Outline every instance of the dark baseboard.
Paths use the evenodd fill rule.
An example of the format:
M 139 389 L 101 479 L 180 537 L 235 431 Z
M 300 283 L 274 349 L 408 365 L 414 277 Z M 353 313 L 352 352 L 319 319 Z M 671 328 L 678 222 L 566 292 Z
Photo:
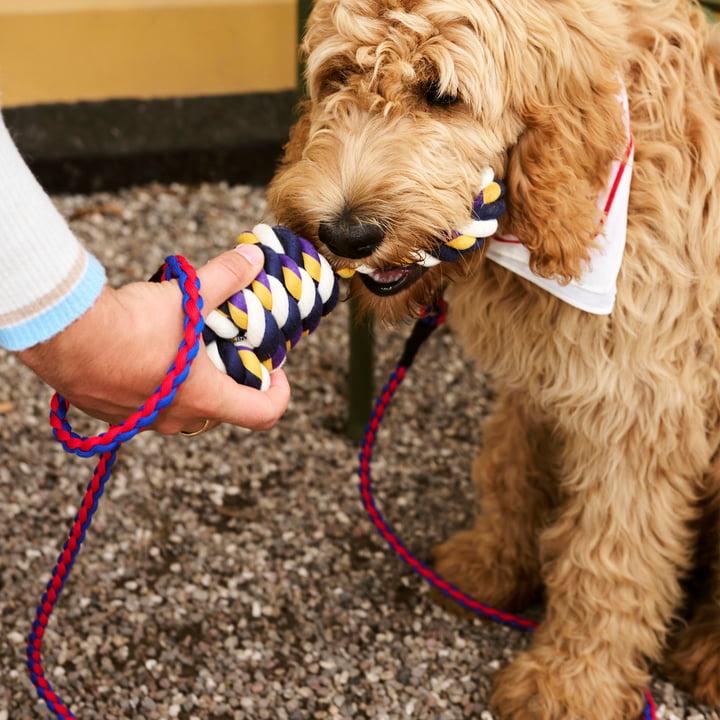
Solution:
M 47 160 L 34 159 L 28 163 L 45 191 L 54 194 L 84 194 L 103 191 L 113 191 L 124 187 L 149 184 L 155 182 L 166 184 L 176 182 L 190 184 L 225 181 L 231 184 L 242 184 L 258 186 L 266 185 L 270 180 L 282 151 L 283 144 L 279 142 L 232 148 L 225 150 L 191 149 L 175 152 L 141 153 L 113 157 L 106 155 Z
M 47 105 L 6 109 L 3 115 L 19 149 L 45 189 L 53 193 L 85 193 L 153 182 L 175 182 L 194 183 L 206 181 L 264 185 L 269 181 L 279 160 L 294 116 L 295 91 L 277 93 L 164 100 L 113 100 L 108 102 Z

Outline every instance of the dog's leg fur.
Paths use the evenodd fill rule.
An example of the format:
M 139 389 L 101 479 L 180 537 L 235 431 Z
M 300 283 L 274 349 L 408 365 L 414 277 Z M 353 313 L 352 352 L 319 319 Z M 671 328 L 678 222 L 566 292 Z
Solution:
M 644 312 L 657 312 L 663 322 L 649 323 L 641 334 L 631 312 L 619 311 L 612 319 L 588 318 L 541 295 L 539 290 L 522 315 L 515 311 L 518 293 L 535 291 L 488 263 L 473 276 L 473 283 L 454 285 L 450 302 L 452 326 L 463 344 L 485 367 L 495 367 L 508 386 L 517 388 L 518 396 L 538 399 L 559 450 L 555 464 L 560 504 L 539 539 L 539 560 L 547 597 L 547 616 L 533 638 L 533 647 L 498 674 L 493 701 L 499 717 L 508 720 L 618 720 L 639 717 L 648 676 L 648 661 L 660 661 L 667 632 L 683 604 L 682 582 L 695 556 L 700 515 L 718 484 L 708 473 L 718 443 L 715 404 L 717 381 L 714 363 L 696 363 L 700 323 L 684 339 L 680 349 L 673 342 L 675 323 L 670 302 L 643 305 Z M 526 348 L 539 347 L 548 314 L 553 314 L 568 341 L 547 346 L 525 363 L 517 363 L 518 336 Z M 502 434 L 495 430 L 486 443 L 527 434 L 523 421 L 515 428 L 508 417 Z M 588 347 L 595 348 L 594 365 L 575 362 L 574 353 Z M 515 495 L 515 474 L 505 476 L 505 492 Z M 478 293 L 488 302 L 488 313 L 477 313 Z M 711 654 L 703 642 L 698 653 L 701 660 Z M 710 666 L 707 684 L 717 681 L 714 666 Z M 712 348 L 713 327 L 705 326 Z M 504 519 L 497 519 L 495 531 L 502 531 Z M 483 548 L 476 548 L 477 556 L 488 555 Z M 526 473 L 519 490 L 524 493 Z
M 543 533 L 541 541 L 544 581 L 548 598 L 548 614 L 534 637 L 533 647 L 498 674 L 493 702 L 504 720 L 614 720 L 638 717 L 642 708 L 642 690 L 648 682 L 647 661 L 660 659 L 666 630 L 681 599 L 681 576 L 690 564 L 695 542 L 692 529 L 697 498 L 691 490 L 696 484 L 681 441 L 672 454 L 647 453 L 647 444 L 632 432 L 611 453 L 598 437 L 565 438 L 562 477 L 567 496 L 555 524 Z M 672 426 L 682 426 L 676 417 Z
M 699 701 L 716 707 L 720 705 L 720 657 L 717 652 L 720 645 L 720 599 L 716 593 L 715 598 L 710 600 L 697 611 L 684 631 L 678 635 L 673 644 L 672 651 L 666 665 L 666 671 L 674 684 L 691 692 Z
M 509 393 L 501 399 L 497 410 L 484 428 L 485 443 L 473 466 L 473 478 L 480 500 L 480 510 L 474 528 L 459 533 L 435 549 L 435 566 L 442 576 L 471 596 L 491 605 L 510 610 L 524 609 L 537 596 L 541 586 L 538 540 L 539 534 L 556 502 L 555 459 L 554 445 L 550 433 L 544 425 L 530 418 L 527 399 Z
M 699 700 L 714 706 L 720 706 L 720 656 L 717 651 L 720 646 L 720 491 L 707 501 L 702 502 L 703 516 L 700 532 L 699 548 L 694 576 L 688 590 L 689 622 L 683 623 L 671 638 L 664 670 L 674 684 L 691 692 Z M 717 462 L 714 471 L 715 479 L 708 482 L 708 487 L 718 487 L 717 476 Z

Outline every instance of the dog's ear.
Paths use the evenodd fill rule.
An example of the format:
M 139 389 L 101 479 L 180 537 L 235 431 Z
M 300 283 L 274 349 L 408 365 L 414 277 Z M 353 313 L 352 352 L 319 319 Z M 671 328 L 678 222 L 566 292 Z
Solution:
M 625 138 L 623 112 L 619 98 L 620 82 L 612 76 L 603 86 L 578 83 L 576 88 L 560 87 L 550 88 L 543 100 L 525 104 L 523 115 L 525 129 L 510 152 L 506 181 L 508 192 L 507 231 L 517 236 L 530 251 L 530 266 L 536 274 L 566 283 L 581 276 L 589 257 L 589 252 L 597 243 L 597 235 L 600 229 L 601 213 L 597 205 L 598 195 L 607 182 L 613 160 L 619 157 Z
M 302 157 L 303 149 L 307 141 L 310 129 L 310 101 L 306 99 L 302 99 L 298 104 L 295 109 L 296 120 L 290 128 L 288 141 L 283 149 L 283 156 L 281 160 L 283 165 L 291 166 L 298 162 Z

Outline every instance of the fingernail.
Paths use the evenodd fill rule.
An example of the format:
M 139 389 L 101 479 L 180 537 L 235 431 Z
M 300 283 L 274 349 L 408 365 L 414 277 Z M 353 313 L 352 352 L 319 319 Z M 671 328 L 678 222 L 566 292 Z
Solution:
M 245 244 L 236 247 L 235 251 L 242 255 L 249 263 L 255 265 L 264 263 L 264 255 L 261 249 L 257 245 L 251 244 Z

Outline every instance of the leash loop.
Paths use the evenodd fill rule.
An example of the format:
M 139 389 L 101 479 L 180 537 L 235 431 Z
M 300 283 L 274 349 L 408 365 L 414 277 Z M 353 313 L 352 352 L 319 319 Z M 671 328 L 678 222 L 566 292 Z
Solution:
M 83 437 L 74 432 L 66 418 L 70 403 L 56 393 L 51 402 L 50 423 L 56 438 L 68 452 L 84 457 L 99 455 L 99 459 L 68 536 L 59 555 L 36 613 L 27 641 L 26 652 L 28 673 L 38 695 L 58 718 L 71 718 L 75 717 L 56 693 L 45 676 L 42 659 L 42 645 L 45 631 L 89 528 L 115 461 L 120 445 L 154 422 L 161 410 L 171 403 L 180 384 L 185 380 L 198 351 L 203 325 L 200 284 L 194 269 L 182 256 L 167 257 L 162 279 L 177 278 L 182 292 L 185 316 L 182 339 L 175 359 L 164 380 L 147 401 L 124 422 L 95 437 Z
M 55 437 L 66 451 L 82 457 L 87 457 L 116 450 L 123 443 L 131 439 L 139 432 L 153 423 L 161 411 L 173 401 L 177 389 L 185 380 L 199 349 L 199 341 L 204 325 L 202 314 L 203 301 L 200 295 L 200 284 L 194 268 L 181 256 L 171 256 L 166 259 L 162 280 L 176 278 L 183 294 L 182 304 L 185 315 L 182 339 L 176 357 L 162 382 L 145 403 L 123 422 L 94 437 L 83 437 L 74 432 L 66 418 L 70 404 L 61 396 L 55 393 L 51 401 L 50 423 Z

